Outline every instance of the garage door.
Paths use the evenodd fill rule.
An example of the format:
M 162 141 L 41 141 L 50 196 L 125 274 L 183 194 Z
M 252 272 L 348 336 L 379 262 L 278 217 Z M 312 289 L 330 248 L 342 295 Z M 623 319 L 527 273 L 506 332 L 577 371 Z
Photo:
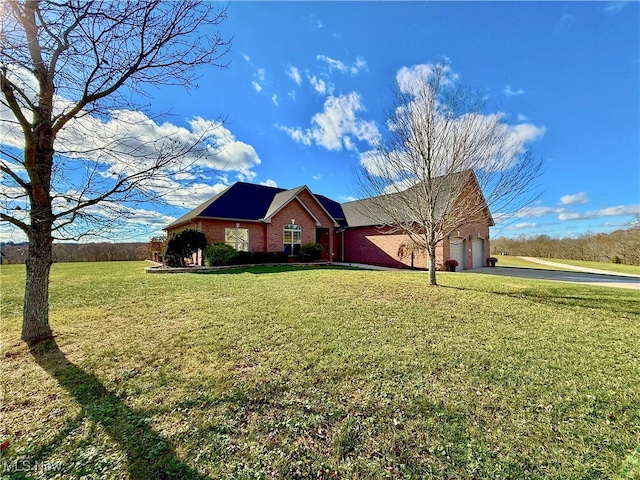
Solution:
M 458 269 L 461 270 L 465 269 L 465 264 L 464 260 L 465 256 L 465 242 L 464 238 L 455 237 L 450 239 L 450 259 L 454 259 L 458 261 Z
M 473 239 L 472 244 L 472 248 L 473 268 L 480 268 L 485 266 L 484 239 Z

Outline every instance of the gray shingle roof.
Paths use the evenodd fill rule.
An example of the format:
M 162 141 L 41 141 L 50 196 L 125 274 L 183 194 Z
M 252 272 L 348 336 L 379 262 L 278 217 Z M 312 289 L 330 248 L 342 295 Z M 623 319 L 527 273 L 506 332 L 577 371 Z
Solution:
M 367 198 L 341 204 L 344 213 L 346 221 L 349 227 L 375 226 L 385 225 L 389 225 L 393 223 L 393 219 L 388 215 L 375 208 L 376 204 L 375 199 Z M 435 189 L 446 192 L 455 189 L 462 190 L 462 188 L 471 178 L 475 178 L 471 169 L 446 176 L 437 177 L 432 180 L 435 182 Z M 411 196 L 415 197 L 414 201 L 418 201 L 419 196 L 416 191 L 419 186 L 411 187 L 401 192 L 391 193 L 385 196 L 388 200 L 392 201 L 398 200 L 398 208 L 402 208 L 403 204 L 407 203 L 407 196 L 411 201 Z M 436 204 L 436 209 L 445 207 L 441 204 Z M 410 219 L 409 214 L 406 219 Z
M 289 189 L 276 188 L 242 182 L 238 182 L 203 203 L 167 226 L 165 230 L 174 228 L 197 218 L 209 218 L 254 221 L 263 221 L 268 219 L 299 194 L 303 189 L 307 189 L 329 216 L 341 227 L 352 227 L 373 226 L 391 224 L 392 218 L 381 213 L 373 213 L 375 200 L 370 198 L 348 202 L 341 204 L 321 195 L 315 195 L 305 186 Z M 447 177 L 439 177 L 439 182 L 454 182 L 459 186 L 467 182 L 472 174 L 470 170 Z M 413 189 L 409 188 L 403 192 L 388 194 L 391 199 L 413 194 Z M 489 220 L 493 223 L 489 213 Z

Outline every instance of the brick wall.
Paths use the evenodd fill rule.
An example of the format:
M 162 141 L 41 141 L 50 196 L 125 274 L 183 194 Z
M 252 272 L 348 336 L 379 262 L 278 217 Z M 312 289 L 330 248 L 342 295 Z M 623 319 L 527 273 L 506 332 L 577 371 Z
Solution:
M 459 229 L 452 232 L 450 236 L 452 238 L 462 238 L 465 242 L 465 258 L 464 269 L 471 269 L 473 264 L 473 254 L 472 243 L 473 239 L 479 238 L 484 240 L 484 251 L 482 255 L 485 260 L 489 255 L 489 226 L 485 223 L 475 223 L 473 224 L 464 226 Z M 445 261 L 450 258 L 450 252 L 449 239 L 445 239 L 443 243 L 443 260 Z
M 406 251 L 403 256 L 399 255 L 402 244 L 411 245 L 407 235 L 399 234 L 386 234 L 376 227 L 360 227 L 346 230 L 344 234 L 344 262 L 361 263 L 402 268 L 412 266 L 411 251 Z M 472 224 L 464 227 L 457 231 L 453 232 L 452 237 L 458 236 L 465 239 L 465 258 L 464 269 L 471 269 L 473 264 L 472 240 L 476 238 L 484 239 L 482 258 L 487 259 L 489 250 L 489 227 L 485 224 Z M 445 238 L 436 248 L 436 264 L 438 268 L 443 268 L 444 261 L 450 259 L 450 251 L 449 238 Z M 427 252 L 413 251 L 413 268 L 427 268 L 428 260 Z
M 403 234 L 393 234 L 385 233 L 377 227 L 359 227 L 347 229 L 344 233 L 344 262 L 360 263 L 401 268 L 412 266 L 412 257 L 410 252 L 406 252 L 401 256 L 401 245 L 411 245 L 409 238 Z M 426 268 L 428 263 L 427 252 L 413 251 L 413 268 Z M 436 263 L 442 263 L 442 247 L 440 244 L 436 251 Z
M 221 220 L 213 220 L 201 219 L 196 224 L 196 228 L 204 232 L 207 239 L 207 244 L 210 244 L 221 241 L 225 241 L 225 228 L 235 229 L 238 223 L 240 228 L 249 229 L 249 251 L 264 251 L 266 234 L 265 225 L 260 222 L 256 222 Z

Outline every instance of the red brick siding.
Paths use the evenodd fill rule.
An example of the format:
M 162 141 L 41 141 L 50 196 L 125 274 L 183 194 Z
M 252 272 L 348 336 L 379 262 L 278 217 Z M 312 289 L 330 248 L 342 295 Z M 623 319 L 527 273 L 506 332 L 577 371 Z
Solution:
M 399 256 L 400 246 L 409 242 L 408 236 L 401 234 L 385 234 L 375 227 L 360 227 L 346 230 L 344 234 L 344 262 L 361 263 L 402 268 L 411 266 L 411 255 Z M 414 268 L 427 268 L 428 259 L 426 252 L 414 252 L 413 263 Z M 439 245 L 436 251 L 436 263 L 442 263 L 442 247 Z
M 490 250 L 489 239 L 489 226 L 485 223 L 475 223 L 477 224 L 467 225 L 451 233 L 450 237 L 460 237 L 465 239 L 465 262 L 464 269 L 471 269 L 473 264 L 472 240 L 478 238 L 484 239 L 484 249 L 483 258 L 487 258 Z M 448 239 L 445 239 L 443 252 L 445 260 L 449 259 L 450 252 Z
M 225 241 L 225 229 L 228 228 L 236 229 L 236 223 L 239 223 L 239 228 L 245 228 L 249 230 L 249 251 L 264 251 L 265 233 L 264 224 L 256 222 L 248 222 L 224 220 L 215 220 L 201 219 L 196 224 L 198 229 L 204 232 L 207 239 L 207 243 L 210 244 L 221 241 Z
M 411 267 L 411 255 L 408 254 L 401 258 L 398 254 L 401 245 L 409 242 L 408 237 L 402 234 L 385 234 L 375 227 L 361 227 L 346 230 L 344 234 L 344 261 L 347 262 L 396 267 Z M 450 236 L 459 236 L 465 239 L 465 265 L 458 268 L 470 269 L 473 264 L 472 239 L 477 238 L 484 238 L 484 247 L 483 258 L 488 257 L 489 247 L 489 227 L 485 224 L 475 224 L 464 227 Z M 443 268 L 444 261 L 450 259 L 450 250 L 449 239 L 445 238 L 436 248 L 436 264 L 438 268 Z M 414 252 L 413 264 L 414 268 L 426 268 L 428 263 L 428 257 L 426 253 Z
M 300 200 L 320 223 L 320 227 L 325 228 L 329 228 L 329 252 L 323 252 L 323 257 L 331 260 L 334 258 L 333 229 L 334 221 L 325 211 L 321 206 L 308 191 L 303 190 L 297 195 Z M 316 238 L 310 241 L 316 242 Z
M 284 207 L 272 218 L 271 222 L 267 227 L 267 251 L 283 251 L 283 230 L 285 225 L 290 224 L 292 219 L 295 220 L 295 224 L 302 228 L 302 244 L 315 241 L 316 229 L 316 225 L 314 220 L 297 200 L 293 200 Z

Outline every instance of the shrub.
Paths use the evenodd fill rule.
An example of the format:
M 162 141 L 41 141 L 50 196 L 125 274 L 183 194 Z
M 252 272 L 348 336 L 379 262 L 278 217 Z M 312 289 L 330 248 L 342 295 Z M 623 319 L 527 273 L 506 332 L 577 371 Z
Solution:
M 207 266 L 222 265 L 227 265 L 232 263 L 238 256 L 238 252 L 232 247 L 223 242 L 215 242 L 207 247 L 204 252 L 205 263 Z
M 252 252 L 251 257 L 250 263 L 262 264 L 269 263 L 287 263 L 289 257 L 283 252 Z
M 184 266 L 184 259 L 189 257 L 197 251 L 206 247 L 206 238 L 204 233 L 200 231 L 192 229 L 185 229 L 175 234 L 168 240 L 164 256 L 165 260 L 168 265 L 173 267 L 180 266 Z
M 455 268 L 460 264 L 454 259 L 450 259 L 446 261 L 445 260 L 444 264 L 446 268 L 450 271 L 455 271 Z
M 323 248 L 321 244 L 314 242 L 310 242 L 302 245 L 301 250 L 305 260 L 317 261 L 320 257 L 322 253 Z

